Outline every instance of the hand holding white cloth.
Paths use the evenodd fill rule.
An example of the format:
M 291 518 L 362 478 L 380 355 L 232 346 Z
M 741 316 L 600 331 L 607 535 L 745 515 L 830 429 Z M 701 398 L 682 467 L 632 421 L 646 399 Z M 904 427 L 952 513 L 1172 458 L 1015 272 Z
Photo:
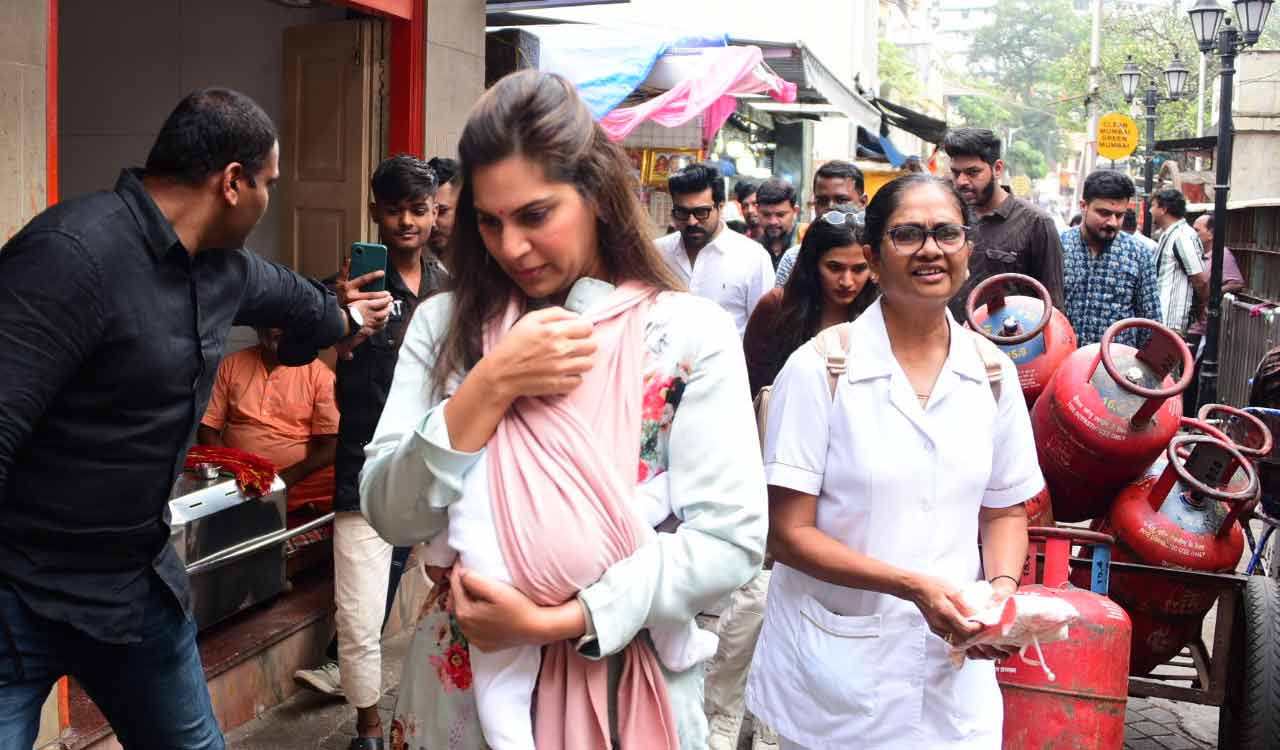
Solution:
M 1051 681 L 1055 678 L 1045 661 L 1039 645 L 1066 639 L 1070 625 L 1079 619 L 1080 613 L 1073 605 L 1061 598 L 1028 591 L 1013 594 L 999 604 L 991 605 L 991 585 L 984 580 L 965 587 L 964 596 L 974 613 L 969 619 L 982 625 L 982 629 L 970 638 L 953 646 L 953 659 L 962 663 L 965 650 L 980 645 L 987 645 L 1025 650 L 1029 646 L 1035 647 L 1042 667 Z

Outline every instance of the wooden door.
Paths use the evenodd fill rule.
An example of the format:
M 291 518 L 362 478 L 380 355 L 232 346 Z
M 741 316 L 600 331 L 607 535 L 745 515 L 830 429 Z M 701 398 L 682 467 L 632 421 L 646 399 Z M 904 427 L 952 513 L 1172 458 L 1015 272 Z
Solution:
M 371 224 L 368 209 L 368 182 L 381 138 L 376 126 L 379 70 L 382 28 L 373 20 L 352 20 L 288 28 L 284 33 L 283 96 L 281 142 L 281 198 L 284 220 L 282 257 L 303 275 L 323 279 L 336 271 L 353 241 L 371 241 Z

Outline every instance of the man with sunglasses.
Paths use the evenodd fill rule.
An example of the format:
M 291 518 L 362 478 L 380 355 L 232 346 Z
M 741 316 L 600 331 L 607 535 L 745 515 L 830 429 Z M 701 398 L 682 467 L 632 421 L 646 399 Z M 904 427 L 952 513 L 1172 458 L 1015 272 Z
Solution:
M 1012 195 L 1001 185 L 1006 165 L 1000 157 L 1001 141 L 991 130 L 976 128 L 956 128 L 948 131 L 942 145 L 951 160 L 950 170 L 953 182 L 973 214 L 973 250 L 969 262 L 970 277 L 949 304 L 954 317 L 961 318 L 969 294 L 978 284 L 994 275 L 1012 272 L 1030 276 L 1045 286 L 1057 307 L 1063 307 L 1063 254 L 1058 232 L 1050 216 L 1030 203 Z
M 761 296 L 773 286 L 774 270 L 770 257 L 762 245 L 743 235 L 726 228 L 721 210 L 725 197 L 724 183 L 717 168 L 707 164 L 694 164 L 669 177 L 668 184 L 673 203 L 671 218 L 676 231 L 655 240 L 655 245 L 673 271 L 694 294 L 712 299 L 733 316 L 741 336 L 751 313 Z

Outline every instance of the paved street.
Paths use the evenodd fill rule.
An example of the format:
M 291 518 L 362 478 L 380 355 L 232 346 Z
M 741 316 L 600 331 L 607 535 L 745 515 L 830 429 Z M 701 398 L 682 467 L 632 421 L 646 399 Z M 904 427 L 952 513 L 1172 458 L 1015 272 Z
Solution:
M 290 748 L 325 750 L 345 750 L 354 731 L 354 712 L 344 703 L 306 691 L 302 691 L 271 711 L 228 735 L 228 750 L 280 750 Z M 1217 709 L 1158 699 L 1130 698 L 1127 709 L 1125 750 L 1205 750 L 1216 747 Z M 403 659 L 409 644 L 409 632 L 388 639 L 384 645 L 384 684 L 388 691 L 382 702 L 383 725 L 388 727 Z

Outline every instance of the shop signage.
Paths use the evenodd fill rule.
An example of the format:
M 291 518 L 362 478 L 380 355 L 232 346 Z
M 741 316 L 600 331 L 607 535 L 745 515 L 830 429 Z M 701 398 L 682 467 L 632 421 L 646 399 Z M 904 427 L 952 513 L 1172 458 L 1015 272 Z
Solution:
M 1129 116 L 1119 113 L 1108 113 L 1100 118 L 1098 126 L 1098 155 L 1104 158 L 1115 160 L 1126 158 L 1132 154 L 1138 146 L 1139 134 L 1137 123 Z

